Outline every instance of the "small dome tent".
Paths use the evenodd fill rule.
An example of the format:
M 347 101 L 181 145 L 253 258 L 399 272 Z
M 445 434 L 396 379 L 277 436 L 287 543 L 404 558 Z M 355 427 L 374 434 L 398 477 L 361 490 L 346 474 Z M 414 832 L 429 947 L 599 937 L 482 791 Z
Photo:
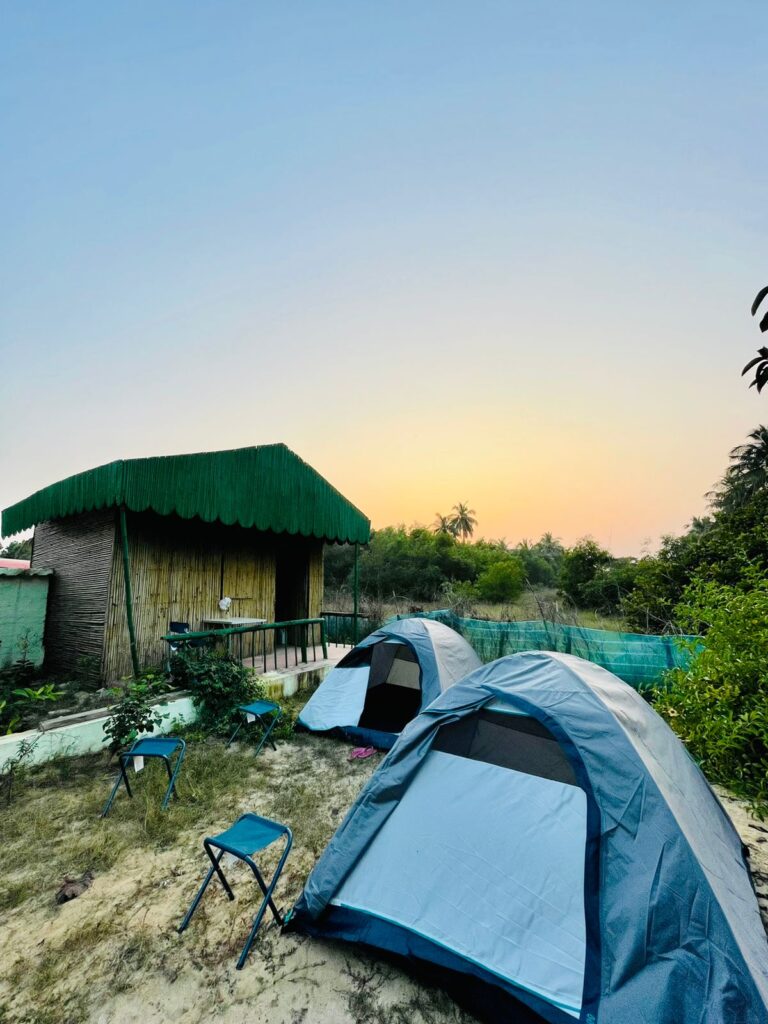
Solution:
M 299 715 L 299 724 L 310 731 L 341 729 L 353 738 L 388 749 L 406 724 L 448 688 L 480 666 L 481 662 L 467 642 L 454 630 L 438 622 L 419 617 L 390 622 L 367 637 L 343 658 L 319 686 Z
M 768 946 L 739 836 L 705 779 L 674 733 L 633 689 L 596 665 L 568 655 L 535 652 L 508 656 L 483 667 L 439 697 L 408 726 L 358 798 L 309 877 L 289 924 L 312 934 L 359 942 L 419 962 L 485 1019 L 595 1024 L 679 1023 L 742 1024 L 768 1021 Z

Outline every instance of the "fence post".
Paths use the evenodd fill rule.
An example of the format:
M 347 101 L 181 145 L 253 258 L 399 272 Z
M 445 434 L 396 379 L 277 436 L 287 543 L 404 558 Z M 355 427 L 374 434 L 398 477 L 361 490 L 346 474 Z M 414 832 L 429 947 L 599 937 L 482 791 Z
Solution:
M 302 663 L 307 663 L 307 635 L 308 625 L 304 624 L 301 628 L 301 647 Z
M 325 619 L 322 619 L 320 623 L 320 628 L 321 642 L 324 660 L 328 660 L 328 652 L 326 635 L 325 628 Z
M 140 672 L 133 615 L 132 592 L 130 574 L 130 563 L 126 516 L 125 506 L 121 506 L 119 512 L 119 519 L 124 575 L 124 582 L 127 622 L 130 652 L 134 676 L 138 677 Z

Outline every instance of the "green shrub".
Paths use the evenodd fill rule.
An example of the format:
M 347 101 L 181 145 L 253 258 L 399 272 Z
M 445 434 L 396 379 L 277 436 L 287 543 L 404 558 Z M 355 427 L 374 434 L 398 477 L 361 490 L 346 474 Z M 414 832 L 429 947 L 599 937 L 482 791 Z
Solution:
M 691 583 L 676 611 L 677 622 L 690 633 L 705 632 L 705 646 L 696 652 L 688 669 L 675 669 L 666 674 L 664 683 L 666 688 L 656 692 L 654 705 L 685 743 L 711 781 L 723 784 L 753 801 L 761 814 L 768 812 L 768 623 L 768 579 L 751 572 L 740 587 L 702 581 Z
M 104 732 L 110 739 L 109 750 L 113 754 L 130 746 L 140 733 L 152 733 L 160 726 L 162 719 L 157 700 L 167 688 L 166 679 L 158 674 L 146 673 L 140 679 L 129 681 L 124 690 L 114 690 L 113 693 L 121 695 L 119 701 L 112 706 L 111 713 L 104 726 Z
M 36 726 L 44 714 L 49 704 L 58 700 L 63 693 L 51 683 L 44 683 L 35 687 L 36 668 L 29 662 L 23 659 L 0 672 L 0 734 L 10 734 Z
M 264 697 L 264 690 L 253 670 L 245 667 L 228 653 L 205 648 L 182 647 L 174 656 L 171 666 L 175 684 L 190 691 L 198 716 L 200 726 L 205 732 L 224 734 L 232 727 L 237 706 Z
M 523 590 L 525 579 L 525 572 L 521 561 L 517 558 L 510 558 L 490 564 L 479 576 L 476 583 L 477 592 L 483 600 L 494 603 L 510 602 L 515 600 L 519 597 Z
M 590 607 L 594 596 L 590 591 L 590 587 L 598 576 L 611 564 L 612 558 L 609 552 L 601 547 L 590 537 L 581 540 L 572 548 L 567 550 L 561 561 L 559 580 L 559 588 L 578 607 Z

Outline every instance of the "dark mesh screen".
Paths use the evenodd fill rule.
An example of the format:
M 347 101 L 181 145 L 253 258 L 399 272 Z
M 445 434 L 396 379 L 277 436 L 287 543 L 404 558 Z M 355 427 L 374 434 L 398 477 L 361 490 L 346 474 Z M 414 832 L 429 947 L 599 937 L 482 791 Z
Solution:
M 396 661 L 419 665 L 416 656 L 408 645 L 381 642 L 372 647 L 371 669 L 365 702 L 359 723 L 360 727 L 395 733 L 400 732 L 409 721 L 419 713 L 421 705 L 421 686 L 407 686 L 390 682 L 389 678 Z
M 372 658 L 372 654 L 375 649 L 375 645 L 362 648 L 354 648 L 339 662 L 337 667 L 342 668 L 352 668 L 370 665 Z
M 362 714 L 358 723 L 360 727 L 395 733 L 402 731 L 406 724 L 419 713 L 421 702 L 421 690 L 384 683 L 368 690 Z
M 540 723 L 532 718 L 484 710 L 440 728 L 432 749 L 492 764 L 570 785 L 577 785 L 573 769 L 554 736 Z
M 375 645 L 372 649 L 371 668 L 368 684 L 369 688 L 386 682 L 388 676 L 397 652 L 398 652 L 398 645 L 390 644 L 383 642 Z

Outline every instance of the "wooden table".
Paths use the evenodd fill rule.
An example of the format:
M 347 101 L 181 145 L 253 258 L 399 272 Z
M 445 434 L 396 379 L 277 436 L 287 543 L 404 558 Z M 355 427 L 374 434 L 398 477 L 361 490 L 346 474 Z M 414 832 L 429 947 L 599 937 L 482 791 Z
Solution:
M 263 618 L 237 617 L 229 617 L 225 618 L 208 618 L 201 620 L 202 629 L 224 629 L 232 627 L 254 626 L 263 624 L 268 621 Z M 232 634 L 227 634 L 227 651 L 231 653 L 232 647 Z M 253 636 L 254 656 L 255 658 L 255 633 Z

